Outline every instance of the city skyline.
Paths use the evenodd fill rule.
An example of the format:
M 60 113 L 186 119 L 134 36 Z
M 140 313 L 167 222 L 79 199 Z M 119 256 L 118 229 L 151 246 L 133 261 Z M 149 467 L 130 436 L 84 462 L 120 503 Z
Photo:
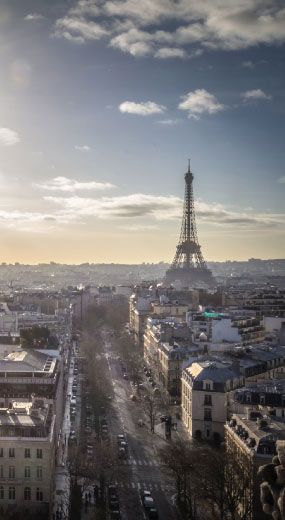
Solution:
M 1 181 L 0 224 L 2 239 L 1 261 L 31 263 L 55 261 L 69 264 L 87 262 L 110 263 L 171 262 L 179 239 L 184 191 L 184 177 L 189 156 L 194 177 L 194 193 L 199 241 L 206 261 L 245 260 L 252 257 L 266 259 L 284 257 L 284 198 L 285 182 L 283 141 L 284 127 L 284 67 L 285 13 L 278 1 L 205 1 L 202 6 L 198 1 L 143 0 L 101 0 L 43 1 L 10 2 L 4 0 L 0 6 L 1 50 L 0 177 Z

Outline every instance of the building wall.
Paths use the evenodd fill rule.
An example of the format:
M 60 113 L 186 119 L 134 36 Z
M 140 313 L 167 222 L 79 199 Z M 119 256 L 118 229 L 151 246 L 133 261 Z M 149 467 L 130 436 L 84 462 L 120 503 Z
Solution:
M 239 333 L 237 328 L 231 326 L 232 322 L 231 319 L 223 319 L 219 320 L 213 320 L 212 325 L 212 342 L 220 342 L 227 341 L 235 343 L 239 343 L 241 341 L 241 337 Z
M 267 332 L 273 332 L 280 331 L 282 323 L 285 323 L 285 318 L 275 317 L 268 316 L 264 316 L 262 322 L 262 323 L 264 327 Z
M 230 469 L 237 468 L 237 474 L 232 476 L 233 479 L 236 475 L 237 486 L 242 490 L 240 499 L 236 509 L 237 519 L 244 520 L 245 517 L 248 520 L 267 520 L 269 517 L 263 513 L 260 498 L 259 482 L 257 476 L 257 471 L 260 465 L 268 464 L 271 460 L 273 456 L 259 455 L 253 450 L 247 447 L 244 443 L 227 423 L 225 426 L 225 438 L 226 452 L 229 458 L 232 462 Z
M 49 510 L 52 503 L 52 494 L 54 485 L 55 463 L 54 432 L 49 438 L 0 437 L 0 456 L 3 448 L 3 455 L 0 459 L 0 475 L 4 474 L 0 479 L 0 497 L 3 492 L 5 497 L 0 499 L 0 512 L 2 507 L 4 511 L 8 509 L 11 512 L 17 511 L 29 513 L 39 511 L 39 517 L 43 520 L 47 519 Z M 30 488 L 31 500 L 25 500 L 25 488 Z M 15 499 L 9 497 L 9 488 L 15 488 Z M 9 454 L 9 449 L 14 449 L 15 456 L 10 458 Z M 25 449 L 30 449 L 30 458 L 25 457 Z M 42 458 L 37 458 L 38 450 L 42 450 Z
M 224 392 L 217 392 L 205 390 L 194 390 L 185 377 L 182 375 L 182 419 L 191 437 L 195 437 L 198 429 L 201 433 L 201 437 L 204 438 L 209 439 L 213 438 L 214 433 L 218 433 L 222 439 L 224 436 L 224 425 L 227 419 L 227 394 Z M 205 413 L 209 414 L 210 410 L 211 420 L 206 419 Z

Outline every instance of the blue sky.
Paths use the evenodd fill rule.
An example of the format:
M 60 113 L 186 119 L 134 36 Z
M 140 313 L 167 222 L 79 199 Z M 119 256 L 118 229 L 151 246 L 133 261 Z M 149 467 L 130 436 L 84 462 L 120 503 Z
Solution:
M 198 233 L 204 256 L 210 260 L 284 257 L 284 202 L 285 182 L 284 159 L 284 68 L 285 10 L 282 2 L 261 0 L 177 0 L 128 0 L 2 1 L 0 8 L 0 54 L 1 72 L 0 95 L 0 178 L 2 188 L 0 198 L 0 224 L 2 240 L 2 261 L 35 263 L 52 260 L 70 263 L 91 262 L 144 262 L 172 261 L 179 236 L 184 188 L 184 174 L 189 156 L 195 177 L 194 184 Z

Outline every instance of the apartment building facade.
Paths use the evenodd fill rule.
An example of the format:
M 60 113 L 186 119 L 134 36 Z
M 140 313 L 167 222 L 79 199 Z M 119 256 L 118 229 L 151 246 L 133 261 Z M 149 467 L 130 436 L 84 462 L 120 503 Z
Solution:
M 20 519 L 40 518 L 44 520 L 49 519 L 54 481 L 55 465 L 55 416 L 53 406 L 48 400 L 35 398 L 31 401 L 13 402 L 10 408 L 1 408 L 0 413 L 0 515 L 8 514 L 9 518 Z

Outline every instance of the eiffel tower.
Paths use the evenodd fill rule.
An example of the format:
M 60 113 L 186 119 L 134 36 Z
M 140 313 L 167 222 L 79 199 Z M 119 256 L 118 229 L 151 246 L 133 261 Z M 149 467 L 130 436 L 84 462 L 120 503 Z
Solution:
M 193 189 L 193 182 L 194 176 L 190 169 L 190 159 L 188 162 L 188 170 L 185 175 L 185 193 L 183 215 L 182 224 L 179 242 L 176 249 L 176 253 L 173 261 L 171 267 L 167 270 L 164 282 L 168 285 L 177 280 L 181 281 L 186 286 L 199 285 L 199 282 L 203 282 L 209 285 L 213 285 L 214 279 L 211 272 L 208 268 L 202 254 L 197 235 L 194 204 Z

